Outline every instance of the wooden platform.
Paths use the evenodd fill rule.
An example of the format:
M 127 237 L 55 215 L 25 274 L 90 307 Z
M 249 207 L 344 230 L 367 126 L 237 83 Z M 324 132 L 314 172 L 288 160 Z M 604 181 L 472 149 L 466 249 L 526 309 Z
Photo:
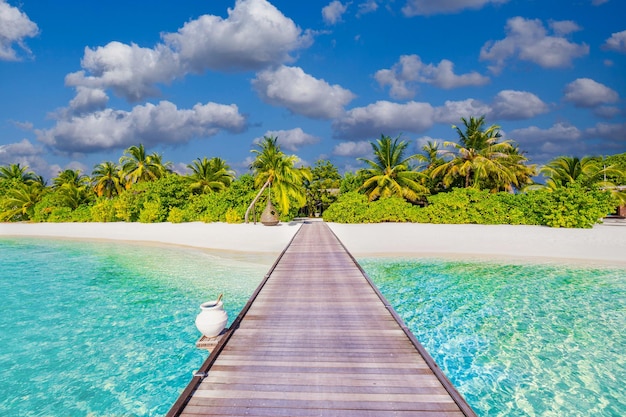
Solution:
M 408 330 L 352 257 L 328 227 L 322 221 L 303 225 L 287 248 L 281 255 L 249 302 L 170 411 L 167 416 L 437 416 L 476 416 L 471 409 Z

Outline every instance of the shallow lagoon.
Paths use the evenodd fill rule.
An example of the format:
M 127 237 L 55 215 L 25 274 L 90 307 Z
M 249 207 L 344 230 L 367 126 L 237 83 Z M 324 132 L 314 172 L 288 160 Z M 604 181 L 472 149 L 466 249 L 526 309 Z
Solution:
M 207 355 L 194 347 L 199 335 L 193 323 L 200 303 L 223 293 L 231 320 L 236 316 L 272 264 L 275 257 L 216 253 L 188 248 L 71 241 L 0 238 L 0 292 L 4 300 L 0 308 L 0 415 L 49 416 L 164 416 Z M 480 416 L 575 415 L 618 416 L 626 406 L 624 345 L 626 340 L 620 329 L 626 328 L 626 272 L 622 269 L 531 265 L 394 259 L 360 259 L 367 272 Z
M 155 247 L 118 243 L 25 239 L 0 239 L 0 341 L 0 416 L 161 416 L 167 412 L 208 354 L 196 348 L 195 343 L 200 335 L 193 324 L 201 303 L 224 293 L 224 302 L 231 322 L 235 318 L 274 261 L 274 256 L 215 255 L 207 251 L 174 247 Z
M 556 264 L 506 264 L 491 262 L 457 262 L 432 260 L 397 260 L 387 259 L 360 259 L 363 267 L 411 330 L 478 414 L 484 416 L 622 416 L 626 407 L 626 357 L 623 352 L 626 347 L 626 269 L 575 266 L 567 267 Z

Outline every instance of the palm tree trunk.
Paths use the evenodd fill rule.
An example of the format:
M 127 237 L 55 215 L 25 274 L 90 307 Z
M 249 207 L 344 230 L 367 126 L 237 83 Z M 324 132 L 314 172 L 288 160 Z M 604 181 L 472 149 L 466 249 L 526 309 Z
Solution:
M 245 220 L 244 220 L 246 224 L 248 223 L 249 213 L 252 208 L 256 203 L 262 194 L 266 187 L 267 188 L 271 183 L 272 182 L 268 179 L 247 209 L 245 215 Z

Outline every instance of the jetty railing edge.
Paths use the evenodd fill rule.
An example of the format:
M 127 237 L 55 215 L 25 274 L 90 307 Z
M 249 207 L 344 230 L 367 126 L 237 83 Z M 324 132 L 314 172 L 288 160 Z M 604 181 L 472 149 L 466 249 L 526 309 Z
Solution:
M 200 368 L 194 374 L 191 380 L 187 386 L 182 392 L 177 400 L 166 415 L 166 417 L 178 417 L 182 412 L 194 392 L 208 373 L 213 364 L 234 332 L 239 326 L 241 322 L 280 261 L 298 234 L 300 233 L 305 222 L 303 222 L 279 255 L 249 299 L 239 314 Z
M 463 413 L 468 417 L 477 417 L 476 413 L 472 409 L 465 399 L 459 392 L 423 346 L 417 339 L 406 325 L 402 319 L 381 292 L 351 253 L 333 231 L 331 227 L 324 222 L 324 224 L 330 231 L 347 253 L 354 263 L 364 276 L 368 283 L 372 288 L 383 303 L 386 308 L 397 322 L 428 365 Z

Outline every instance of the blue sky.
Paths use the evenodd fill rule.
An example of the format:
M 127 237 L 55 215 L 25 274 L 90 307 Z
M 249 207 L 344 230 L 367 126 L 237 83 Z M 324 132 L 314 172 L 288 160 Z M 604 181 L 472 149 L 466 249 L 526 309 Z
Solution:
M 149 152 L 158 152 L 180 172 L 196 158 L 220 156 L 241 174 L 247 172 L 255 143 L 265 135 L 276 135 L 285 153 L 298 155 L 303 165 L 313 165 L 317 159 L 329 159 L 343 171 L 361 168 L 358 158 L 371 155 L 370 142 L 384 134 L 410 141 L 409 151 L 416 154 L 427 140 L 458 140 L 451 126 L 464 117 L 486 115 L 487 125 L 498 124 L 505 138 L 515 140 L 533 163 L 541 164 L 558 155 L 605 155 L 626 152 L 626 1 L 620 0 L 354 0 L 350 1 L 232 0 L 72 1 L 0 0 L 0 164 L 20 163 L 49 179 L 68 167 L 90 174 L 95 163 L 118 160 L 124 149 L 142 142 Z

